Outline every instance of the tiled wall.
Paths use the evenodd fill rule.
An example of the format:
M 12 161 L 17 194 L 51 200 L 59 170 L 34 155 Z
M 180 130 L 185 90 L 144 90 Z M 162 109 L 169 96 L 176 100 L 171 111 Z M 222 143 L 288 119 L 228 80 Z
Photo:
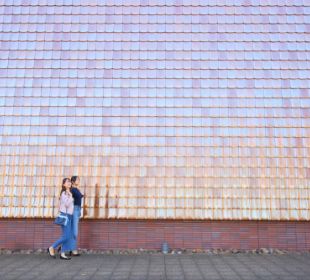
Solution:
M 305 0 L 275 1 L 260 0 L 202 1 L 195 0 L 123 1 L 61 1 L 1 0 L 0 8 L 0 217 L 52 217 L 57 211 L 57 199 L 63 177 L 78 174 L 82 180 L 81 190 L 86 192 L 86 218 L 126 218 L 310 220 L 310 148 L 309 72 L 310 64 L 310 2 Z

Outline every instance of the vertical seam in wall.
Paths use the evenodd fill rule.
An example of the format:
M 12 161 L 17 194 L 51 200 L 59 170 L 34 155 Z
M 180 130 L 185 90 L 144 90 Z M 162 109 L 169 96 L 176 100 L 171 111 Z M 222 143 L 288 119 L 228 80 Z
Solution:
M 260 238 L 259 225 L 259 221 L 256 221 L 257 235 L 257 247 L 260 248 Z

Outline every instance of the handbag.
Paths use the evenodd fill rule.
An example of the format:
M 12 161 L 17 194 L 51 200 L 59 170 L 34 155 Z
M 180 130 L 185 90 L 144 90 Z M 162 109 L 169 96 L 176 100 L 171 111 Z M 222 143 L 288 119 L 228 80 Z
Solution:
M 54 222 L 56 224 L 61 226 L 63 226 L 61 225 L 66 226 L 68 222 L 68 218 L 67 216 L 62 214 L 63 213 L 59 213 Z

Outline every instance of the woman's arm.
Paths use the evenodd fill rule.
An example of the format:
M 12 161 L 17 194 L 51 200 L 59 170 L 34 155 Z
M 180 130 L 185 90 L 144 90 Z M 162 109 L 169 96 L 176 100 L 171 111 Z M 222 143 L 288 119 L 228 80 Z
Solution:
M 61 204 L 63 204 L 67 209 L 73 201 L 73 199 L 72 194 L 64 191 L 61 196 Z

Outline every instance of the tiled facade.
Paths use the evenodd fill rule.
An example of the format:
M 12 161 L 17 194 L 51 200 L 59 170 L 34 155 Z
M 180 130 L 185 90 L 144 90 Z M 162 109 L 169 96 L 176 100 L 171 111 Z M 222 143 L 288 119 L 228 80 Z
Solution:
M 26 217 L 47 218 L 56 214 L 61 181 L 63 177 L 78 174 L 82 179 L 82 190 L 87 193 L 85 218 L 243 220 L 310 220 L 310 97 L 309 93 L 310 83 L 310 2 L 305 0 L 220 0 L 96 1 L 1 0 L 0 8 L 0 218 Z

